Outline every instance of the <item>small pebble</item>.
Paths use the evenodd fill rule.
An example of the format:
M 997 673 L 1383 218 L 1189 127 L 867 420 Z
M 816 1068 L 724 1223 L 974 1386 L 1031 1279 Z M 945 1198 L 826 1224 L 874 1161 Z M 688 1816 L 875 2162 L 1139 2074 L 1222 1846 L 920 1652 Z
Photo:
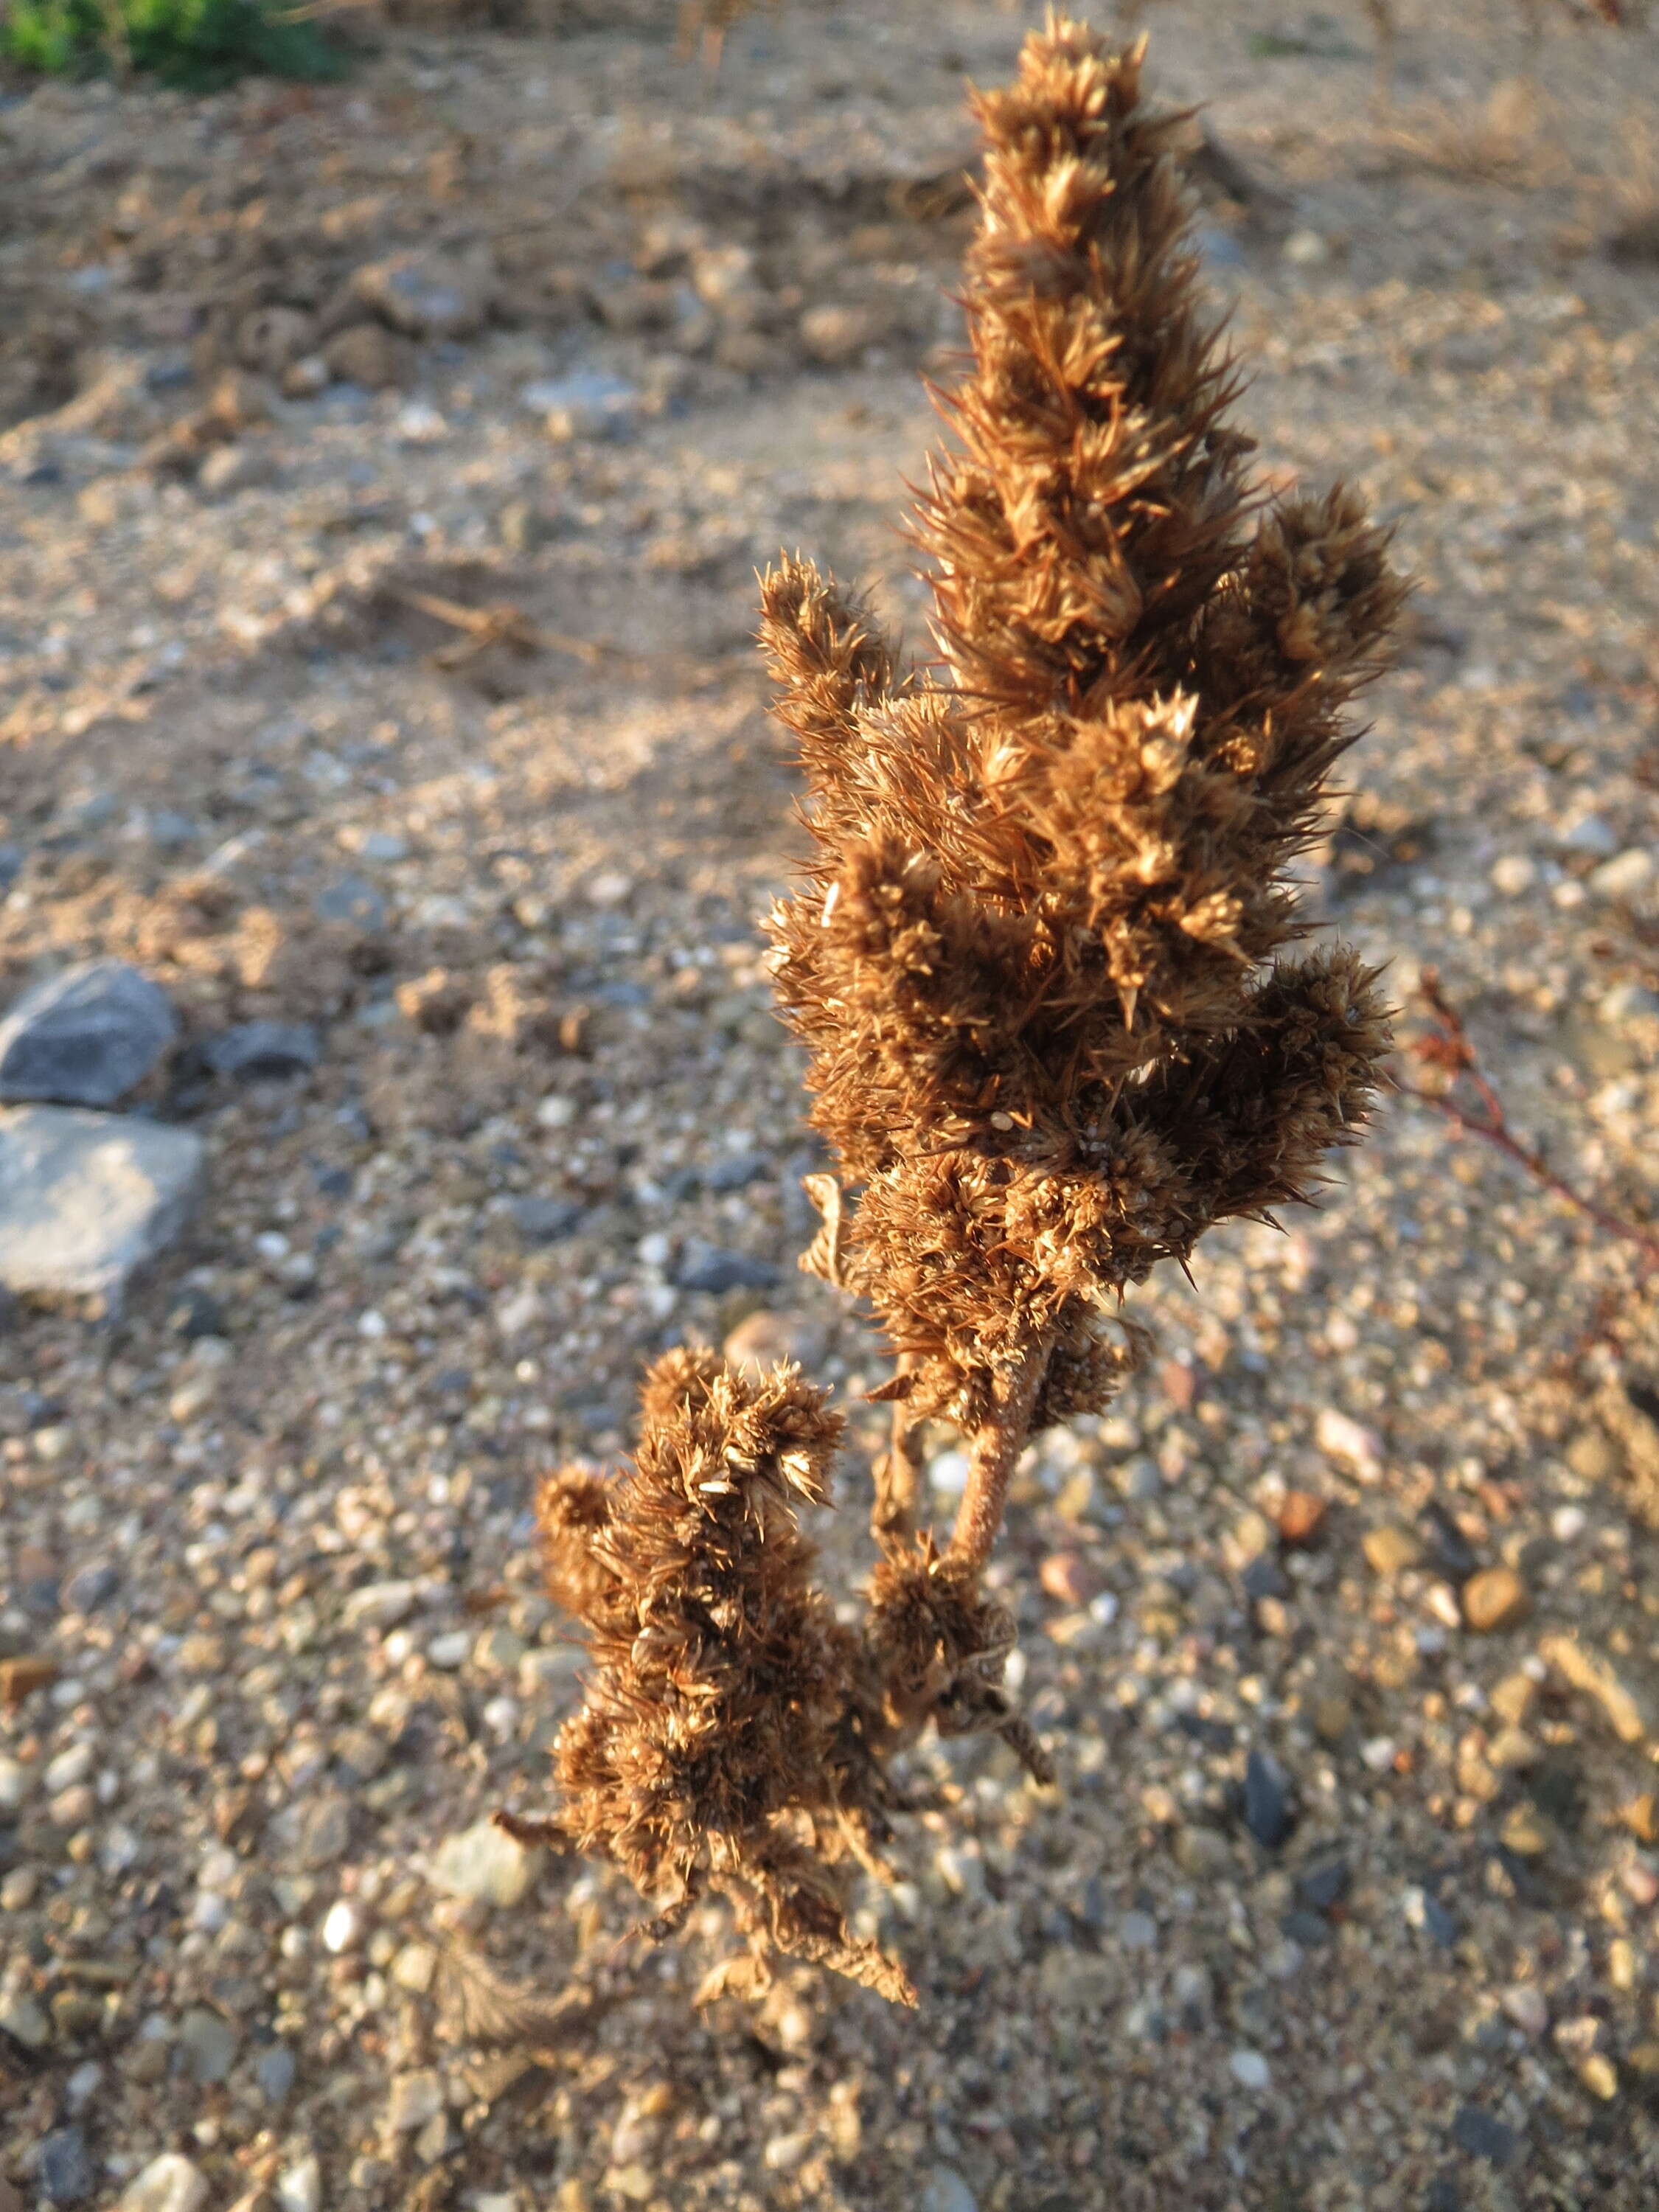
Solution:
M 1415 1565 L 1422 1558 L 1422 1547 L 1412 1534 L 1390 1524 L 1367 1530 L 1362 1542 L 1366 1560 L 1376 1574 L 1389 1578 Z
M 1264 2092 L 1269 2086 L 1271 2076 L 1268 2063 L 1262 2055 L 1249 2048 L 1233 2051 L 1229 2058 L 1230 2071 L 1241 2087 L 1255 2093 Z
M 321 1924 L 320 1939 L 324 1948 L 337 1956 L 349 1951 L 362 1939 L 363 1923 L 360 1912 L 349 1900 L 342 1899 L 331 1906 Z
M 19 1995 L 0 2002 L 0 2029 L 9 2034 L 27 2050 L 39 2051 L 45 2047 L 50 2038 L 51 2027 L 46 2013 L 30 1996 Z
M 240 2039 L 236 2031 L 220 2014 L 198 2006 L 186 2011 L 179 2025 L 179 2041 L 185 2052 L 191 2079 L 204 2085 L 222 2081 L 230 2071 Z
M 1316 1543 L 1328 1510 L 1326 1499 L 1305 1490 L 1291 1489 L 1285 1493 L 1278 1515 L 1279 1534 L 1285 1544 L 1292 1548 L 1307 1548 Z
M 1642 848 L 1629 848 L 1594 868 L 1587 879 L 1589 890 L 1598 896 L 1611 900 L 1622 900 L 1634 896 L 1646 888 L 1654 872 L 1655 863 L 1650 854 Z
M 1475 2105 L 1466 2103 L 1460 2106 L 1453 2120 L 1452 2138 L 1461 2148 L 1493 2166 L 1506 2166 L 1512 2161 L 1520 2144 L 1512 2128 Z
M 1616 2069 L 1611 2058 L 1604 2052 L 1594 2051 L 1582 2061 L 1577 2069 L 1580 2079 L 1592 2095 L 1603 2101 L 1612 2101 L 1618 2095 L 1618 2079 Z
M 1276 1762 L 1255 1747 L 1248 1755 L 1243 1788 L 1243 1816 L 1248 1831 L 1264 1849 L 1277 1850 L 1287 1839 L 1295 1824 L 1288 1795 L 1286 1779 Z
M 538 1850 L 524 1845 L 488 1820 L 446 1838 L 433 1855 L 431 1872 L 435 1885 L 450 1894 L 501 1907 L 510 1907 L 522 1900 L 543 1856 Z
M 297 2069 L 295 2056 L 289 2044 L 278 2040 L 261 2052 L 254 2065 L 254 2076 L 262 2094 L 273 2105 L 282 2105 L 291 2092 Z
M 392 2135 L 410 2133 L 422 2127 L 445 2107 L 442 2080 L 435 2069 L 426 2069 L 392 2076 L 385 2120 L 386 2130 Z
M 85 2136 L 79 2127 L 71 2125 L 52 2130 L 41 2142 L 37 2173 L 45 2203 L 52 2206 L 72 2206 L 91 2198 L 97 2185 L 95 2170 Z
M 1046 1595 L 1073 1607 L 1086 1605 L 1101 1588 L 1101 1577 L 1085 1555 L 1074 1550 L 1048 1554 L 1040 1564 L 1037 1577 Z
M 1498 1632 L 1519 1624 L 1530 1612 L 1530 1598 L 1525 1584 L 1513 1568 L 1496 1565 L 1476 1573 L 1462 1586 L 1462 1599 L 1464 1619 L 1471 1632 L 1480 1634 Z
M 1499 1992 L 1499 2004 L 1505 2015 L 1528 2037 L 1535 2039 L 1544 2034 L 1548 2026 L 1549 2016 L 1547 2001 L 1535 1984 L 1518 1983 L 1508 1986 Z
M 1346 1894 L 1351 1881 L 1351 1873 L 1347 1860 L 1336 1856 L 1309 1869 L 1297 1881 L 1297 1893 L 1308 1906 L 1318 1912 L 1327 1912 Z
M 415 1606 L 418 1595 L 417 1584 L 407 1580 L 391 1580 L 362 1585 L 348 1595 L 342 1608 L 342 1621 L 348 1629 L 389 1629 L 404 1620 Z
M 1315 1433 L 1317 1446 L 1334 1459 L 1347 1466 L 1362 1481 L 1375 1480 L 1382 1472 L 1383 1458 L 1381 1441 L 1375 1432 L 1335 1408 L 1325 1407 L 1317 1415 Z
M 128 2184 L 119 2200 L 119 2212 L 199 2212 L 210 2195 L 208 2180 L 189 2158 L 177 2153 L 165 2153 L 151 2160 Z
M 314 2153 L 307 2153 L 282 2172 L 276 2179 L 276 2192 L 280 2212 L 319 2212 L 322 2201 L 322 2178 L 319 2160 Z
M 917 2212 L 978 2212 L 977 2201 L 963 2179 L 953 2167 L 938 2164 L 930 2170 L 923 2185 Z

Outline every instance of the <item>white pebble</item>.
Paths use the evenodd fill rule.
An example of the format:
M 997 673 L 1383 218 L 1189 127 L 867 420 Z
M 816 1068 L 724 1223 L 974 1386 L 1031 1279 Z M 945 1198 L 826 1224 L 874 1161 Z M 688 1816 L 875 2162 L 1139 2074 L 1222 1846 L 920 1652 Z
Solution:
M 1541 1991 L 1531 1982 L 1510 1984 L 1499 1993 L 1499 2004 L 1506 2016 L 1529 2038 L 1536 2039 L 1544 2033 L 1548 2025 L 1548 2008 Z
M 390 1580 L 364 1585 L 349 1594 L 341 1610 L 343 1624 L 350 1630 L 365 1626 L 390 1630 L 406 1617 L 416 1602 L 417 1587 L 412 1581 Z
M 1507 898 L 1519 896 L 1531 888 L 1536 881 L 1537 869 L 1534 861 L 1528 856 L 1518 854 L 1504 854 L 1494 863 L 1490 872 L 1490 880 L 1494 889 Z
M 88 1743 L 82 1741 L 75 1744 L 56 1756 L 46 1766 L 43 1777 L 47 1795 L 52 1796 L 84 1780 L 90 1771 L 94 1762 L 93 1748 Z
M 1552 1516 L 1551 1527 L 1555 1539 L 1563 1544 L 1571 1543 L 1582 1534 L 1587 1524 L 1587 1515 L 1581 1507 L 1571 1504 L 1565 1504 L 1557 1508 Z
M 471 1651 L 472 1640 L 471 1632 L 465 1630 L 454 1630 L 443 1632 L 433 1638 L 425 1649 L 429 1664 L 443 1671 L 452 1671 L 462 1665 Z
M 282 2172 L 275 2186 L 280 2212 L 319 2212 L 322 2198 L 322 2179 L 319 2162 L 315 2154 L 308 2154 Z
M 337 1956 L 351 1949 L 360 1940 L 362 1933 L 362 1917 L 350 1901 L 342 1899 L 332 1904 L 321 1924 L 320 1936 L 324 1948 Z
M 377 1310 L 370 1308 L 359 1316 L 357 1325 L 358 1334 L 366 1340 L 379 1340 L 385 1339 L 388 1334 L 388 1325 L 383 1315 Z
M 1648 882 L 1655 870 L 1652 856 L 1644 849 L 1632 847 L 1594 868 L 1588 879 L 1589 889 L 1600 896 L 1614 899 L 1626 897 L 1640 890 Z
M 1363 1480 L 1373 1480 L 1382 1470 L 1382 1450 L 1380 1440 L 1374 1431 L 1335 1408 L 1328 1407 L 1321 1409 L 1316 1422 L 1316 1440 L 1320 1449 L 1333 1458 L 1345 1463 Z
M 1306 228 L 1295 230 L 1286 238 L 1281 249 L 1282 258 L 1288 264 L 1297 266 L 1312 266 L 1321 264 L 1329 258 L 1330 248 L 1328 240 L 1317 231 Z
M 516 1733 L 521 1715 L 521 1708 L 517 1699 L 509 1695 L 502 1694 L 489 1699 L 482 1709 L 482 1717 L 485 1724 L 498 1739 L 503 1741 L 510 1740 Z
M 968 1455 L 959 1450 L 948 1450 L 936 1455 L 930 1464 L 928 1473 L 933 1487 L 944 1497 L 960 1497 L 965 1489 L 969 1469 Z
M 178 2153 L 165 2153 L 144 2166 L 130 2183 L 119 2200 L 120 2212 L 198 2212 L 210 2194 L 206 2179 L 189 2159 Z
M 1239 2049 L 1231 2054 L 1229 2061 L 1230 2070 L 1241 2087 L 1254 2092 L 1264 2092 L 1269 2085 L 1271 2076 L 1267 2061 L 1259 2053 L 1250 2049 Z

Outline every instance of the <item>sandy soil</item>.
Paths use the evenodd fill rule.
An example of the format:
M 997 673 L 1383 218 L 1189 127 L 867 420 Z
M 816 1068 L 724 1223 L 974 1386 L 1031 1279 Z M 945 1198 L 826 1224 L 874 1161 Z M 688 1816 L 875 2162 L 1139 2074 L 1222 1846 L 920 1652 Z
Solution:
M 154 2205 L 597 2212 L 616 2205 L 1010 2212 L 1646 2206 L 1658 2190 L 1659 1340 L 1633 1255 L 1431 1113 L 1398 1102 L 1289 1234 L 1227 1233 L 1139 1302 L 1162 1353 L 1114 1413 L 1028 1462 L 998 1572 L 1022 1626 L 1021 1693 L 1063 1774 L 1040 1794 L 985 1743 L 929 1747 L 915 1763 L 945 1808 L 908 1824 L 899 1887 L 861 1904 L 921 1986 L 919 2016 L 802 1972 L 756 2008 L 688 2002 L 726 1937 L 716 1914 L 662 1952 L 634 1940 L 635 1900 L 601 1869 L 482 1854 L 471 1832 L 498 1804 L 535 1809 L 580 1662 L 537 1588 L 526 1506 L 542 1467 L 625 1448 L 638 1367 L 663 1343 L 767 1324 L 856 1403 L 880 1363 L 863 1322 L 804 1277 L 799 1061 L 770 1018 L 756 919 L 790 866 L 792 779 L 750 646 L 755 565 L 787 544 L 870 586 L 915 635 L 922 602 L 895 526 L 931 429 L 921 381 L 953 341 L 965 75 L 1005 76 L 1031 9 L 848 4 L 740 26 L 717 78 L 678 63 L 666 21 L 562 39 L 401 33 L 339 89 L 252 86 L 213 100 L 48 88 L 0 106 L 0 951 L 5 991 L 94 951 L 136 958 L 173 993 L 190 1042 L 139 1107 L 204 1133 L 212 1190 L 193 1232 L 112 1320 L 15 1311 L 0 1331 L 0 1668 L 15 1694 L 0 1718 L 0 2204 L 110 2203 L 149 2169 Z M 1398 526 L 1413 613 L 1308 895 L 1411 991 L 1437 965 L 1525 1136 L 1613 1211 L 1647 1216 L 1659 1119 L 1659 288 L 1643 120 L 1659 112 L 1659 38 L 1550 32 L 1534 76 L 1517 16 L 1407 10 L 1395 105 L 1377 110 L 1363 13 L 1169 2 L 1150 11 L 1158 82 L 1194 100 L 1249 183 L 1205 180 L 1205 248 L 1255 379 L 1245 408 L 1273 481 L 1350 475 Z M 200 1041 L 258 1015 L 319 1025 L 313 1073 L 242 1087 L 206 1072 Z M 419 253 L 461 302 L 405 337 L 367 319 L 360 270 Z M 868 1477 L 852 1458 L 825 1571 L 857 1575 Z M 1470 1629 L 1470 1577 L 1510 1572 L 1507 1626 Z M 1316 1546 L 1280 1544 L 1288 1491 L 1327 1501 Z

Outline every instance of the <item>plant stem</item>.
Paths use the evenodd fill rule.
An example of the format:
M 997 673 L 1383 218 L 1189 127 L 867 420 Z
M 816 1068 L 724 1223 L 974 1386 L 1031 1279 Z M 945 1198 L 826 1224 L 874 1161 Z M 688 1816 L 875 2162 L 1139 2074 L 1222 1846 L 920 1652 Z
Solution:
M 1018 1364 L 998 1378 L 994 1414 L 975 1431 L 970 1442 L 969 1474 L 947 1555 L 967 1563 L 977 1572 L 987 1565 L 1001 1525 L 1010 1477 L 1024 1443 L 1048 1362 L 1051 1343 L 1041 1339 Z

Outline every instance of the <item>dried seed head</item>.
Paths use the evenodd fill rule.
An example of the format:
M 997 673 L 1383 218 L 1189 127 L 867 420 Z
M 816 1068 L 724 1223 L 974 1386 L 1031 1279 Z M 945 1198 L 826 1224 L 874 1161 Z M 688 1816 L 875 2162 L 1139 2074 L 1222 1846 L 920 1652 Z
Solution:
M 1374 981 L 1347 955 L 1283 960 L 1299 927 L 1284 868 L 1310 833 L 1354 691 L 1376 673 L 1401 595 L 1379 533 L 1346 490 L 1256 508 L 1245 440 L 1225 419 L 1238 380 L 1201 299 L 1176 151 L 1183 120 L 1143 100 L 1140 50 L 1111 58 L 1091 31 L 1054 20 L 1028 42 L 1015 84 L 975 102 L 988 138 L 982 222 L 965 272 L 973 367 L 942 404 L 954 441 L 936 459 L 916 526 L 927 550 L 945 681 L 904 684 L 867 611 L 798 559 L 765 580 L 763 634 L 807 769 L 816 852 L 805 887 L 774 916 L 780 999 L 810 1052 L 815 1119 L 860 1195 L 836 1238 L 836 1277 L 869 1295 L 916 1371 L 915 1407 L 979 1419 L 1001 1367 L 1040 1342 L 1061 1348 L 1039 1413 L 1100 1403 L 1123 1365 L 1101 1351 L 1091 1317 L 1163 1257 L 1183 1259 L 1210 1223 L 1305 1194 L 1322 1152 L 1361 1122 L 1388 1036 Z

